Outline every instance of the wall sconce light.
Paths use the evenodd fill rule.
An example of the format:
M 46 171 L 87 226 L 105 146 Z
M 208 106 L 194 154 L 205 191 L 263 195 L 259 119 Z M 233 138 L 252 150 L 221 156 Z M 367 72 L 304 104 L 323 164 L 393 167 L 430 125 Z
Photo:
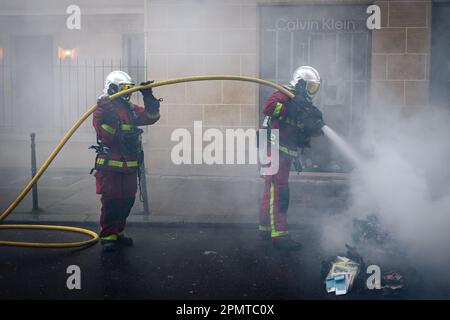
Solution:
M 58 58 L 62 60 L 67 59 L 65 58 L 75 59 L 77 55 L 77 53 L 76 49 L 72 48 L 66 48 L 58 47 Z
M 0 48 L 0 64 L 4 63 L 3 62 L 3 48 Z

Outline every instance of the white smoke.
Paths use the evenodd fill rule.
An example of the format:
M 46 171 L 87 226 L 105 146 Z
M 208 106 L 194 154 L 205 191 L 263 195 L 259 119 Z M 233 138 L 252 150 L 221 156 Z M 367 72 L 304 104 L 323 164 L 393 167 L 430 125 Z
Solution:
M 330 249 L 342 248 L 344 243 L 349 243 L 351 239 L 352 225 L 353 218 L 364 218 L 371 214 L 377 215 L 383 228 L 406 249 L 406 253 L 414 259 L 420 259 L 433 266 L 445 267 L 450 260 L 450 165 L 450 117 L 448 112 L 429 107 L 406 117 L 391 109 L 369 114 L 364 123 L 364 133 L 361 140 L 363 151 L 368 154 L 367 159 L 355 172 L 351 180 L 352 204 L 348 211 L 329 223 L 325 223 L 324 246 Z

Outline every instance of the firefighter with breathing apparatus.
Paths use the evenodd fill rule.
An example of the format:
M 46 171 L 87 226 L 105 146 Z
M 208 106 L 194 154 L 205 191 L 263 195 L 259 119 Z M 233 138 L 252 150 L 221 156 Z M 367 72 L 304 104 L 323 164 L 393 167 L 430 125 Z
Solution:
M 156 99 L 153 95 L 152 89 L 141 89 L 145 107 L 134 104 L 130 101 L 131 94 L 127 94 L 111 101 L 108 96 L 133 87 L 134 83 L 129 75 L 122 71 L 113 71 L 106 77 L 103 96 L 98 99 L 97 106 L 93 116 L 93 123 L 97 136 L 97 145 L 90 147 L 96 150 L 97 154 L 95 161 L 96 193 L 101 195 L 101 204 L 102 204 L 100 221 L 101 229 L 100 236 L 104 251 L 114 251 L 122 246 L 129 246 L 133 245 L 133 240 L 123 234 L 127 218 L 135 201 L 135 197 L 140 176 L 140 166 L 143 161 L 144 154 L 142 148 L 141 136 L 143 131 L 139 126 L 151 125 L 158 121 L 160 117 L 159 109 L 161 99 Z M 150 82 L 141 83 L 141 85 L 151 84 Z
M 289 237 L 287 222 L 287 214 L 289 203 L 289 187 L 288 180 L 292 162 L 297 171 L 301 171 L 301 162 L 299 161 L 300 151 L 306 147 L 310 147 L 310 138 L 321 135 L 324 124 L 322 114 L 311 102 L 319 90 L 321 82 L 320 76 L 316 69 L 308 66 L 301 66 L 295 70 L 291 81 L 285 87 L 296 96 L 292 99 L 280 91 L 273 93 L 265 103 L 263 111 L 265 115 L 263 126 L 268 131 L 268 147 L 272 137 L 270 129 L 279 129 L 279 168 L 276 174 L 264 176 L 265 184 L 262 196 L 259 217 L 259 231 L 262 239 L 271 239 L 275 248 L 285 250 L 295 250 L 300 249 L 301 245 Z

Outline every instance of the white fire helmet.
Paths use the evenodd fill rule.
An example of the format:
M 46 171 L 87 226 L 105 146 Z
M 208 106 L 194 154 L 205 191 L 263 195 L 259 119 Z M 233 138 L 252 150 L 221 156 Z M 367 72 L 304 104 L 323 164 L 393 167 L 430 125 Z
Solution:
M 321 82 L 320 76 L 318 72 L 315 68 L 308 66 L 301 66 L 294 71 L 292 79 L 290 83 L 291 87 L 295 89 L 300 80 L 304 80 L 305 84 L 305 91 L 309 99 L 312 99 L 319 90 Z
M 126 73 L 122 71 L 113 71 L 108 74 L 105 80 L 104 93 L 108 95 L 111 95 L 120 91 L 130 89 L 135 85 L 130 76 Z M 125 100 L 129 101 L 131 94 L 126 95 L 122 96 Z

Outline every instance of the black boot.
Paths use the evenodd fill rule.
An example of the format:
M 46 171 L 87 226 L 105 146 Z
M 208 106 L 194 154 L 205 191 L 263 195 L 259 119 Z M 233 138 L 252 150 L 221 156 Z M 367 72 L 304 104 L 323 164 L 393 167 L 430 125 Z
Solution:
M 298 242 L 292 239 L 288 236 L 285 237 L 273 238 L 272 241 L 274 248 L 278 250 L 287 251 L 296 251 L 301 249 L 302 247 L 301 243 Z
M 123 235 L 119 235 L 117 239 L 118 244 L 122 245 L 123 246 L 133 246 L 133 239 L 129 237 L 127 237 Z
M 262 240 L 266 241 L 271 240 L 271 233 L 266 231 L 259 231 L 258 234 L 261 240 Z
M 113 252 L 118 250 L 119 249 L 119 245 L 118 240 L 101 240 L 101 245 L 102 243 L 103 249 L 101 249 L 105 252 Z

